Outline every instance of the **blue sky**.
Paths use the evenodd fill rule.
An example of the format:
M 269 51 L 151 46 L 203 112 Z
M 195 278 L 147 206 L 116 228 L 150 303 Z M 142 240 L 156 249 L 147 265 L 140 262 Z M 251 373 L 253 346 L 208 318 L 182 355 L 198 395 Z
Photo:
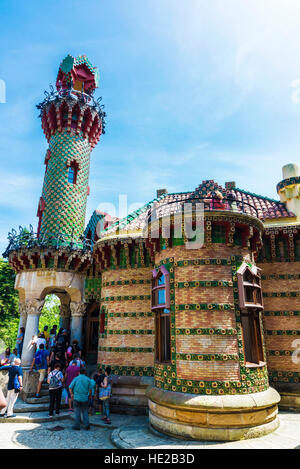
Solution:
M 104 202 L 117 203 L 119 194 L 128 194 L 128 204 L 141 205 L 155 197 L 156 189 L 165 187 L 171 192 L 192 190 L 205 179 L 213 179 L 222 184 L 226 181 L 235 180 L 238 187 L 277 199 L 275 186 L 282 179 L 281 168 L 286 163 L 299 163 L 300 129 L 300 103 L 295 102 L 300 76 L 300 6 L 297 0 L 243 0 L 185 0 L 67 0 L 35 1 L 0 0 L 0 79 L 6 83 L 6 103 L 0 104 L 0 251 L 5 249 L 7 232 L 14 226 L 37 224 L 36 211 L 42 188 L 44 169 L 43 161 L 47 146 L 35 106 L 42 100 L 44 90 L 54 83 L 60 62 L 69 53 L 76 56 L 84 53 L 100 71 L 100 86 L 96 94 L 103 97 L 107 114 L 107 132 L 92 153 L 90 176 L 91 194 L 88 199 L 87 220 L 94 209 Z

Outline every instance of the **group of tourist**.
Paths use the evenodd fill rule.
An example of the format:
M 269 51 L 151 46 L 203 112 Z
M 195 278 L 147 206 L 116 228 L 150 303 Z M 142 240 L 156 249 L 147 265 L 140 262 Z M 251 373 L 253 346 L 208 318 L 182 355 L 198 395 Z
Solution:
M 86 373 L 85 363 L 82 356 L 82 352 L 77 340 L 70 341 L 70 331 L 62 328 L 57 332 L 57 327 L 55 324 L 50 331 L 46 325 L 43 332 L 39 332 L 37 336 L 32 337 L 32 345 L 36 347 L 30 370 L 31 372 L 35 369 L 39 375 L 35 398 L 40 398 L 42 385 L 46 379 L 49 386 L 49 395 L 50 399 L 49 410 L 49 417 L 60 414 L 62 398 L 68 403 L 68 412 L 75 412 L 75 420 L 74 429 L 80 429 L 80 421 L 82 416 L 83 427 L 89 430 L 89 419 L 88 414 L 94 411 L 95 403 L 102 402 L 102 420 L 107 424 L 111 423 L 110 417 L 109 400 L 111 394 L 112 380 L 110 367 L 106 368 L 104 372 L 100 370 L 90 379 Z M 11 352 L 9 346 L 1 357 L 1 365 L 0 370 L 8 370 L 8 391 L 5 405 L 1 410 L 0 415 L 9 418 L 13 416 L 13 408 L 18 397 L 18 393 L 22 390 L 22 378 L 21 357 L 25 331 L 21 328 L 18 336 L 17 347 Z M 4 396 L 1 397 L 3 403 Z
M 40 333 L 32 338 L 32 345 L 36 345 L 36 351 L 31 366 L 31 371 L 35 368 L 39 373 L 39 380 L 36 392 L 36 398 L 40 398 L 41 386 L 47 375 L 51 373 L 59 366 L 62 374 L 64 375 L 66 370 L 73 362 L 80 367 L 84 367 L 85 363 L 82 358 L 82 352 L 77 340 L 74 339 L 70 344 L 70 331 L 62 328 L 57 332 L 57 327 L 55 324 L 48 333 L 48 326 L 45 326 L 43 332 Z

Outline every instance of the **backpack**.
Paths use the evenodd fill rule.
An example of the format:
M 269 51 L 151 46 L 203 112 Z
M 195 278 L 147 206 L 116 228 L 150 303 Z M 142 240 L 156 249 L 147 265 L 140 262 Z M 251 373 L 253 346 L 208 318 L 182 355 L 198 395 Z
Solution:
M 42 360 L 44 357 L 43 350 L 38 350 L 38 351 L 35 358 L 35 363 L 36 365 L 40 365 L 42 364 Z
M 49 389 L 52 389 L 60 387 L 61 383 L 61 381 L 57 376 L 60 371 L 57 371 L 56 373 L 51 376 L 49 384 Z
M 16 393 L 20 391 L 20 385 L 19 378 L 18 380 L 19 375 L 16 375 L 14 379 L 14 389 Z
M 57 343 L 63 345 L 65 341 L 64 337 L 63 336 L 59 336 L 57 339 Z

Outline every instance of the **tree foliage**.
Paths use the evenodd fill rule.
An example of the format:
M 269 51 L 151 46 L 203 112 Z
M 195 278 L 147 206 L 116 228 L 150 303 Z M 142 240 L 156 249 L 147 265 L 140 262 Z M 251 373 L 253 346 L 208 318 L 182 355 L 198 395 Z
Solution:
M 54 295 L 51 295 L 51 294 L 46 297 L 39 323 L 39 331 L 43 331 L 44 326 L 47 325 L 49 328 L 49 332 L 52 327 L 56 323 L 59 327 L 60 313 L 60 300 Z
M 18 292 L 14 289 L 15 277 L 14 271 L 6 261 L 0 258 L 0 353 L 3 351 L 2 348 L 9 346 L 14 349 L 16 342 L 16 338 L 18 333 L 19 317 L 19 313 L 18 302 L 19 304 Z M 59 310 L 60 300 L 54 295 L 48 295 L 45 300 L 45 303 L 40 317 L 39 328 L 42 331 L 45 325 L 48 325 L 50 330 L 53 324 L 59 324 Z
M 18 329 L 19 318 L 18 307 L 18 292 L 14 289 L 15 275 L 13 270 L 7 262 L 0 258 L 0 338 L 2 345 L 1 349 L 6 346 L 14 347 Z
M 5 319 L 10 319 L 18 317 L 18 294 L 14 287 L 15 278 L 15 274 L 13 270 L 7 262 L 0 258 L 0 322 L 7 320 Z

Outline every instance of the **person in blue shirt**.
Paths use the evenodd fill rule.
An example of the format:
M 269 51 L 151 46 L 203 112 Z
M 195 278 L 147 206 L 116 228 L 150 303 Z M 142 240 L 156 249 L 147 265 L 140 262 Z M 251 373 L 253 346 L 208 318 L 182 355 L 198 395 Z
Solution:
M 9 379 L 7 387 L 8 391 L 6 399 L 8 405 L 2 409 L 0 415 L 2 417 L 6 415 L 7 418 L 14 417 L 13 410 L 16 401 L 18 397 L 19 393 L 22 389 L 22 379 L 23 375 L 21 365 L 21 359 L 16 358 L 13 364 L 9 366 L 4 366 L 0 367 L 0 370 L 7 370 Z
M 71 397 L 74 403 L 75 419 L 75 423 L 73 429 L 80 430 L 80 418 L 82 413 L 83 426 L 88 431 L 90 427 L 89 423 L 88 410 L 88 402 L 92 395 L 92 391 L 94 387 L 94 384 L 91 379 L 86 376 L 86 371 L 83 367 L 80 371 L 80 375 L 75 378 L 74 379 L 69 386 Z
M 16 345 L 18 352 L 18 358 L 21 358 L 22 354 L 23 345 L 25 333 L 25 328 L 23 327 L 21 327 L 18 335 L 16 341 Z
M 39 373 L 39 381 L 37 387 L 36 396 L 34 397 L 38 398 L 41 397 L 40 394 L 41 387 L 44 380 L 46 376 L 49 362 L 49 352 L 44 348 L 44 344 L 40 344 L 39 348 L 36 352 L 33 360 L 32 363 L 30 371 L 32 371 L 34 366 L 36 366 L 35 367 Z

